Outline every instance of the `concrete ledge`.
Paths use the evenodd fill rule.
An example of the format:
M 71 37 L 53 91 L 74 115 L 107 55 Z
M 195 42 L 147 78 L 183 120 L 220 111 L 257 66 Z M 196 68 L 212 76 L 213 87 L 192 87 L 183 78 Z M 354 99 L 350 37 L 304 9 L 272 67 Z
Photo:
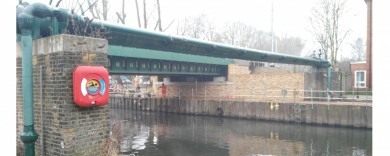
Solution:
M 59 34 L 61 35 L 57 35 L 39 39 L 33 40 L 33 56 L 36 55 L 40 55 L 53 53 L 70 52 L 87 52 L 104 53 L 108 54 L 108 42 L 106 39 L 98 38 L 93 38 L 80 36 L 76 36 L 67 34 Z M 21 42 L 17 42 L 16 47 L 16 56 L 17 58 L 21 57 L 22 52 L 21 49 Z

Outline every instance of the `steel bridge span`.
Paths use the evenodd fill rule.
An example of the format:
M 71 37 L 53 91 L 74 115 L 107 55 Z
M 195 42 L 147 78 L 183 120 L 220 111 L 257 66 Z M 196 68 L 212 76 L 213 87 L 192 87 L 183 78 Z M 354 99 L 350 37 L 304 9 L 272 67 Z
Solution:
M 73 14 L 69 11 L 62 8 L 56 8 L 40 3 L 36 3 L 23 7 L 19 5 L 17 8 L 17 40 L 19 41 L 23 30 L 31 30 L 33 39 L 36 39 L 64 33 L 73 34 L 83 36 L 88 36 L 96 31 L 105 32 L 109 45 L 108 56 L 110 61 L 109 68 L 110 73 L 115 74 L 136 74 L 173 75 L 191 75 L 214 76 L 226 76 L 227 72 L 227 65 L 233 63 L 233 59 L 290 64 L 313 66 L 319 68 L 327 68 L 331 66 L 330 61 L 313 58 L 307 58 L 284 54 L 251 49 L 195 39 L 142 29 L 130 27 L 124 25 L 97 20 L 89 20 L 81 16 Z M 69 18 L 73 20 L 76 27 L 70 27 L 68 22 Z M 32 23 L 30 27 L 26 28 L 26 23 Z M 79 31 L 82 27 L 86 31 Z

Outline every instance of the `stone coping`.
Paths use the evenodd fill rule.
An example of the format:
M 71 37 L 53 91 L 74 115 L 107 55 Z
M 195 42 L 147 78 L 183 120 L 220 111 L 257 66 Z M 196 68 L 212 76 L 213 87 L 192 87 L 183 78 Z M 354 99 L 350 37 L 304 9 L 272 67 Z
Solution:
M 108 42 L 106 39 L 98 38 L 94 38 L 82 36 L 78 36 L 66 34 L 59 34 L 61 35 L 57 35 L 39 39 L 33 40 L 33 56 L 36 55 L 40 55 L 52 53 L 69 52 L 89 52 L 104 53 L 108 53 Z M 16 47 L 16 57 L 18 58 L 22 56 L 21 42 L 17 42 Z

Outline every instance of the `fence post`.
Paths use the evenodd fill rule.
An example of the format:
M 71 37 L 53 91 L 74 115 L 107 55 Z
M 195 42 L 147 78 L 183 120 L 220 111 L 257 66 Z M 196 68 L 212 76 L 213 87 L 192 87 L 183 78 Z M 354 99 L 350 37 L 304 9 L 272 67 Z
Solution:
M 365 102 L 366 106 L 366 110 L 367 108 L 367 103 L 368 97 L 367 99 L 368 95 L 368 90 L 367 92 L 368 89 L 366 87 L 366 94 L 365 96 L 366 98 Z
M 354 87 L 352 90 L 353 96 L 353 100 L 352 98 L 353 102 L 353 106 L 355 104 L 355 100 L 354 96 L 355 98 L 354 94 L 355 96 L 354 91 Z
M 328 87 L 326 93 L 327 91 L 326 95 L 327 93 L 327 101 L 329 104 L 330 98 L 330 91 Z
M 251 100 L 253 100 L 253 87 L 251 87 Z
M 196 86 L 195 91 L 196 96 L 198 92 L 197 91 L 197 79 L 195 82 L 195 88 Z
M 310 95 L 311 98 L 312 108 L 313 110 L 313 90 L 314 89 L 310 88 L 311 96 Z
M 206 92 L 207 94 L 206 89 L 206 84 L 204 87 L 205 96 L 204 94 L 204 102 L 203 109 L 203 113 L 206 113 Z
M 206 84 L 204 87 L 204 93 L 205 91 L 204 97 L 205 102 L 206 100 Z
M 221 102 L 221 96 L 226 95 L 226 86 L 225 85 L 227 84 L 223 85 L 223 89 L 222 87 L 223 91 L 220 93 L 219 94 L 218 96 L 220 97 L 218 97 Z

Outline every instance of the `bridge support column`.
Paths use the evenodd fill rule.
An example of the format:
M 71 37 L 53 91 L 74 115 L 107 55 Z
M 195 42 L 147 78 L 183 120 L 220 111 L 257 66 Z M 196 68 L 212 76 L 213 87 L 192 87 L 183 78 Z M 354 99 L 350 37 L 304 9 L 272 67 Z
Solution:
M 108 45 L 107 40 L 69 35 L 57 35 L 32 41 L 32 61 L 30 68 L 32 67 L 32 82 L 31 87 L 35 96 L 31 97 L 34 102 L 34 107 L 32 107 L 31 116 L 35 117 L 35 121 L 27 123 L 33 126 L 26 129 L 34 131 L 34 125 L 38 133 L 45 133 L 38 135 L 45 138 L 39 137 L 37 141 L 40 142 L 43 138 L 43 145 L 37 143 L 35 152 L 39 155 L 105 155 L 103 151 L 106 141 L 109 136 L 110 127 L 109 123 L 110 117 L 108 105 L 102 107 L 88 108 L 81 108 L 74 104 L 73 99 L 73 70 L 79 65 L 102 66 L 108 67 L 107 49 Z M 23 116 L 32 120 L 28 113 L 22 111 L 21 105 L 26 103 L 21 96 L 21 70 L 25 70 L 26 66 L 22 66 L 22 69 L 17 68 L 17 131 L 19 135 L 22 132 Z M 17 43 L 17 66 L 21 68 L 21 47 L 22 43 Z M 40 66 L 43 66 L 42 89 L 42 95 L 40 88 Z M 41 118 L 41 107 L 43 116 Z

